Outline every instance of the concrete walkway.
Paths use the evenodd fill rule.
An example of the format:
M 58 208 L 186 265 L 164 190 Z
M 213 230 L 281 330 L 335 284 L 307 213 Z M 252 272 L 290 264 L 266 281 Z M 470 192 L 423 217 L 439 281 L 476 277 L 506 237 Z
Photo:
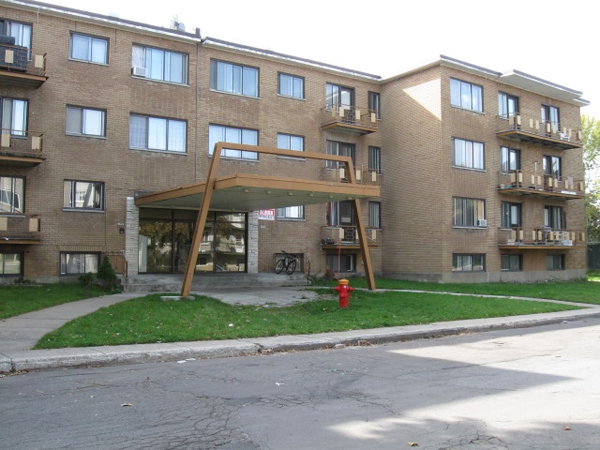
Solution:
M 68 303 L 0 321 L 0 373 L 67 367 L 106 365 L 110 364 L 157 361 L 170 361 L 261 354 L 279 351 L 305 350 L 380 343 L 423 338 L 430 338 L 468 332 L 480 332 L 499 329 L 528 327 L 583 319 L 587 317 L 600 316 L 600 306 L 577 304 L 584 309 L 553 313 L 436 323 L 422 325 L 293 336 L 228 340 L 110 346 L 48 350 L 30 350 L 43 335 L 78 317 L 89 314 L 101 308 L 136 297 L 147 295 L 146 293 L 120 293 Z M 193 293 L 214 297 L 231 304 L 247 304 L 282 306 L 313 300 L 318 294 L 303 287 L 265 289 L 239 288 L 211 290 Z

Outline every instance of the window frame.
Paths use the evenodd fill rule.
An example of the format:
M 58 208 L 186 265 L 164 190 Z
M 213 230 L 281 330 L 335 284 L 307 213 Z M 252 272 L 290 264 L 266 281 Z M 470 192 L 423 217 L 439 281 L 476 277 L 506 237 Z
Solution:
M 106 110 L 102 109 L 85 107 L 72 105 L 66 105 L 66 122 L 65 131 L 67 135 L 80 136 L 90 137 L 97 138 L 106 138 Z M 101 134 L 86 133 L 84 132 L 86 117 L 86 112 L 97 112 L 101 114 L 101 121 L 100 126 L 101 130 Z M 71 131 L 68 129 L 69 125 L 69 111 L 81 111 L 81 116 L 79 119 L 81 131 Z
M 133 77 L 172 84 L 176 85 L 187 86 L 189 82 L 189 54 L 168 49 L 133 43 L 132 48 L 131 73 Z M 172 62 L 171 60 L 173 56 L 181 57 L 181 67 L 180 80 L 173 76 L 173 72 L 171 68 Z M 153 64 L 160 64 L 161 68 L 161 76 L 155 76 Z M 152 52 L 162 53 L 161 61 L 153 62 Z M 137 68 L 145 69 L 145 74 L 136 73 Z M 167 64 L 167 57 L 169 57 L 169 61 Z M 150 55 L 147 54 L 150 50 Z
M 540 112 L 541 120 L 542 124 L 544 125 L 549 123 L 552 127 L 551 131 L 554 131 L 554 127 L 556 127 L 556 131 L 560 131 L 560 108 L 556 106 L 545 104 L 541 104 L 541 108 Z
M 84 274 L 89 272 L 93 273 L 97 273 L 100 265 L 101 252 L 75 252 L 61 251 L 59 257 L 60 265 L 60 275 L 62 276 L 77 275 Z M 83 257 L 83 271 L 72 272 L 68 270 L 69 262 L 65 259 L 69 256 L 76 256 Z M 95 271 L 89 270 L 85 270 L 88 257 L 96 258 L 96 266 Z M 78 264 L 78 267 L 81 267 L 81 264 Z
M 26 188 L 25 184 L 26 180 L 25 177 L 13 176 L 6 176 L 0 175 L 0 214 L 24 214 L 25 210 L 25 196 Z M 10 206 L 10 210 L 4 211 L 1 207 L 5 204 Z M 12 202 L 9 202 L 10 198 L 13 198 Z M 15 207 L 15 202 L 18 205 Z
M 562 159 L 560 156 L 550 155 L 543 155 L 542 160 L 542 170 L 545 175 L 550 175 L 556 178 L 561 179 L 562 175 Z
M 382 173 L 381 166 L 381 147 L 375 146 L 368 146 L 368 167 L 369 171 L 376 172 L 374 173 L 381 174 Z
M 381 202 L 377 201 L 369 201 L 368 205 L 369 221 L 369 227 L 376 229 L 382 229 L 381 221 L 382 213 Z
M 278 72 L 278 95 L 287 98 L 298 99 L 302 100 L 305 99 L 305 78 L 300 76 L 282 72 Z M 285 83 L 282 84 L 283 78 L 289 79 L 289 90 L 292 92 L 286 93 L 282 91 Z M 300 83 L 299 90 L 301 92 L 297 92 L 298 88 L 295 83 Z
M 454 253 L 452 256 L 452 272 L 486 272 L 486 258 L 484 253 Z M 476 264 L 475 258 L 480 259 Z M 482 267 L 479 269 L 475 269 L 475 267 Z
M 565 254 L 546 254 L 546 271 L 555 271 L 566 270 L 566 261 Z
M 187 141 L 188 137 L 187 128 L 188 124 L 187 120 L 154 116 L 132 113 L 130 113 L 129 126 L 129 149 L 162 152 L 172 154 L 187 154 Z M 171 139 L 170 135 L 172 131 L 178 131 L 174 129 L 170 130 L 172 125 L 183 126 L 183 140 L 176 138 Z M 144 146 L 133 145 L 131 141 L 140 140 L 140 138 L 133 138 L 134 132 L 144 131 Z M 132 121 L 138 119 L 145 119 L 144 130 L 139 130 L 133 126 Z M 162 133 L 158 133 L 162 129 L 156 128 L 152 129 L 151 125 L 154 123 L 154 127 L 160 126 L 159 122 L 164 121 L 164 139 Z M 164 143 L 164 148 L 157 146 L 150 146 L 153 139 Z M 183 149 L 175 148 L 178 142 L 183 143 Z
M 253 145 L 257 146 L 259 143 L 259 131 L 254 129 L 230 126 L 212 123 L 209 124 L 208 137 L 208 155 L 212 158 L 215 143 L 221 142 L 248 145 Z M 221 157 L 249 161 L 259 161 L 259 154 L 255 152 L 228 149 L 224 147 L 221 153 Z M 223 129 L 222 133 L 227 139 L 228 135 L 231 137 L 231 133 L 239 133 L 239 137 L 238 142 L 223 140 L 216 140 L 212 134 L 216 128 Z M 249 139 L 254 136 L 255 136 L 255 139 Z
M 7 277 L 22 276 L 24 273 L 24 252 L 14 252 L 0 251 L 0 277 Z M 12 272 L 6 273 L 6 257 L 8 256 L 18 257 L 18 268 L 19 268 L 18 272 Z
M 485 200 L 465 197 L 453 197 L 453 227 L 460 228 L 487 228 L 487 222 L 485 212 Z
M 5 130 L 10 130 L 10 135 L 17 137 L 25 137 L 28 135 L 29 103 L 29 99 L 24 99 L 8 97 L 0 97 L 0 129 Z M 19 122 L 20 127 L 15 127 L 15 120 L 18 116 L 20 124 Z M 15 115 L 15 109 L 20 110 L 21 114 Z M 9 113 L 11 114 L 7 119 L 6 114 Z M 20 105 L 18 108 L 15 106 Z M 6 123 L 7 121 L 11 124 Z
M 72 31 L 71 30 L 69 42 L 69 59 L 75 61 L 83 62 L 100 65 L 109 65 L 109 54 L 110 40 L 106 37 L 98 36 Z M 84 38 L 89 40 L 88 45 L 88 56 L 85 58 L 79 58 L 74 55 L 75 46 L 74 45 L 74 37 Z M 93 54 L 95 41 L 101 41 L 105 43 L 104 54 L 103 61 L 95 61 Z
M 297 152 L 301 153 L 305 151 L 305 137 L 300 135 L 296 135 L 287 133 L 277 133 L 277 148 L 285 150 L 297 151 Z M 279 139 L 285 139 L 290 142 L 282 143 Z M 296 145 L 293 144 L 296 143 Z
M 357 259 L 355 253 L 343 253 L 339 254 L 327 253 L 326 256 L 326 267 L 331 270 L 335 272 L 344 273 L 356 273 L 356 265 Z M 346 268 L 343 271 L 338 265 L 342 265 Z
M 23 47 L 28 49 L 28 60 L 30 56 L 30 52 L 32 48 L 33 32 L 33 24 L 31 23 L 12 20 L 10 19 L 2 18 L 0 21 L 0 27 L 2 30 L 2 35 L 5 36 L 15 37 L 15 46 Z M 17 36 L 10 35 L 10 30 L 7 30 L 7 25 L 9 29 L 14 25 L 22 26 L 30 31 L 27 37 L 28 42 L 26 44 L 17 42 Z M 21 36 L 22 41 L 23 36 Z
M 508 271 L 516 272 L 523 271 L 523 254 L 501 254 L 501 271 L 510 272 Z M 516 259 L 516 264 L 514 263 Z
M 481 171 L 485 171 L 485 146 L 483 142 L 454 137 L 452 138 L 453 156 L 453 166 L 456 168 Z M 476 161 L 480 162 L 480 167 L 476 165 Z M 476 159 L 477 152 L 479 154 Z
M 501 204 L 501 228 L 510 229 L 518 228 L 522 227 L 522 204 L 513 202 L 504 202 L 504 200 Z
M 355 88 L 334 83 L 326 82 L 325 104 L 327 110 L 331 110 L 332 108 L 340 106 L 345 107 L 355 107 Z M 348 102 L 344 102 L 344 96 L 348 96 Z
M 368 91 L 368 104 L 369 112 L 375 112 L 377 120 L 381 120 L 381 97 L 380 93 L 375 92 L 371 91 Z
M 354 167 L 356 165 L 356 144 L 338 141 L 330 140 L 326 140 L 326 154 L 338 156 L 350 156 Z M 326 168 L 331 169 L 345 168 L 345 166 L 342 162 L 327 160 L 326 163 Z
M 484 109 L 483 98 L 484 100 L 483 86 L 451 77 L 450 80 L 450 102 L 451 106 L 465 110 L 480 113 L 484 113 Z M 479 95 L 474 94 L 473 89 L 478 90 Z
M 86 211 L 103 212 L 104 210 L 105 194 L 105 183 L 98 181 L 89 181 L 81 180 L 65 179 L 63 182 L 63 203 L 62 207 L 63 211 Z M 78 200 L 78 194 L 77 185 L 78 183 L 83 184 L 83 183 L 93 185 L 94 188 L 91 194 L 95 196 L 97 191 L 98 200 L 93 200 L 94 204 L 92 207 L 86 206 L 77 206 Z M 68 195 L 67 194 L 67 189 L 69 190 Z
M 498 116 L 503 119 L 508 119 L 520 113 L 519 98 L 520 97 L 500 91 L 498 93 Z
M 567 228 L 566 217 L 564 209 L 562 206 L 548 205 L 544 205 L 544 226 L 549 228 L 553 230 L 564 230 Z
M 253 98 L 260 98 L 260 70 L 258 67 L 240 64 L 217 59 L 210 59 L 210 67 L 209 88 L 212 91 Z M 254 74 L 254 80 L 249 79 L 247 84 L 243 79 L 250 76 L 250 72 Z M 231 73 L 222 73 L 223 68 Z M 239 74 L 235 72 L 239 70 Z
M 505 146 L 501 146 L 500 151 L 501 151 L 500 160 L 500 168 L 501 172 L 507 174 L 511 173 L 515 171 L 521 170 L 521 150 Z M 515 155 L 514 160 L 510 155 Z M 515 168 L 512 167 L 514 161 L 515 163 Z
M 295 205 L 297 206 L 292 206 L 280 208 L 276 208 L 276 218 L 279 220 L 290 220 L 303 221 L 305 218 L 305 210 L 304 205 Z

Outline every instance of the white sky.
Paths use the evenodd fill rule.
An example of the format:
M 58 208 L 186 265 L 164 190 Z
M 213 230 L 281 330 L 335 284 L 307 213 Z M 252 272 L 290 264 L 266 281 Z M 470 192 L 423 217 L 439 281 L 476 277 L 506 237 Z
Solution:
M 438 58 L 441 54 L 499 72 L 515 69 L 584 93 L 582 97 L 592 103 L 581 111 L 600 119 L 600 78 L 596 71 L 600 65 L 597 54 L 598 42 L 598 18 L 588 0 L 521 0 L 512 2 L 484 0 L 421 0 L 406 2 L 399 0 L 347 0 L 343 2 L 328 0 L 305 0 L 297 2 L 278 0 L 91 0 L 52 0 L 46 2 L 160 26 L 168 27 L 175 15 L 189 33 L 200 27 L 202 36 L 215 38 L 305 58 L 386 77 L 397 74 Z

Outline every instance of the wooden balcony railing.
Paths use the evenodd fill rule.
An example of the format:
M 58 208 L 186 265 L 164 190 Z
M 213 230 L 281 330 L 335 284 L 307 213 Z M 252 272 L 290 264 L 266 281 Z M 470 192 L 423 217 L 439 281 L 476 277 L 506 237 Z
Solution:
M 582 147 L 582 131 L 578 128 L 572 127 L 566 124 L 543 121 L 538 117 L 530 117 L 520 114 L 516 114 L 508 117 L 498 117 L 497 128 L 497 136 L 516 141 L 542 145 L 564 150 Z
M 531 195 L 569 199 L 579 199 L 584 198 L 585 192 L 584 182 L 569 176 L 557 176 L 550 174 L 546 174 L 535 171 L 528 171 L 516 170 L 509 173 L 499 173 L 499 184 L 498 188 L 499 192 L 504 194 Z
M 378 121 L 376 112 L 367 108 L 358 108 L 354 106 L 344 105 L 337 105 L 331 106 L 329 105 L 323 108 L 322 113 L 323 118 L 321 128 L 324 130 L 331 130 L 363 135 L 373 133 L 378 131 Z
M 586 238 L 585 231 L 581 230 L 560 230 L 542 226 L 541 227 L 527 228 L 518 227 L 510 229 L 502 228 L 498 229 L 498 244 L 500 248 L 546 248 L 550 247 L 557 248 L 567 248 L 586 246 Z

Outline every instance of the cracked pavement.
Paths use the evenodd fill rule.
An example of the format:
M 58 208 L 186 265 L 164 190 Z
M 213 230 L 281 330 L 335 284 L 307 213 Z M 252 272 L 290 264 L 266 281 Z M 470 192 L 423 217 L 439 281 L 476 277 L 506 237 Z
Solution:
M 515 329 L 368 346 L 229 358 L 43 371 L 0 377 L 0 448 L 21 449 L 193 449 L 202 450 L 389 449 L 416 448 L 431 450 L 597 450 L 600 439 L 600 319 L 592 318 L 579 321 L 526 329 Z

